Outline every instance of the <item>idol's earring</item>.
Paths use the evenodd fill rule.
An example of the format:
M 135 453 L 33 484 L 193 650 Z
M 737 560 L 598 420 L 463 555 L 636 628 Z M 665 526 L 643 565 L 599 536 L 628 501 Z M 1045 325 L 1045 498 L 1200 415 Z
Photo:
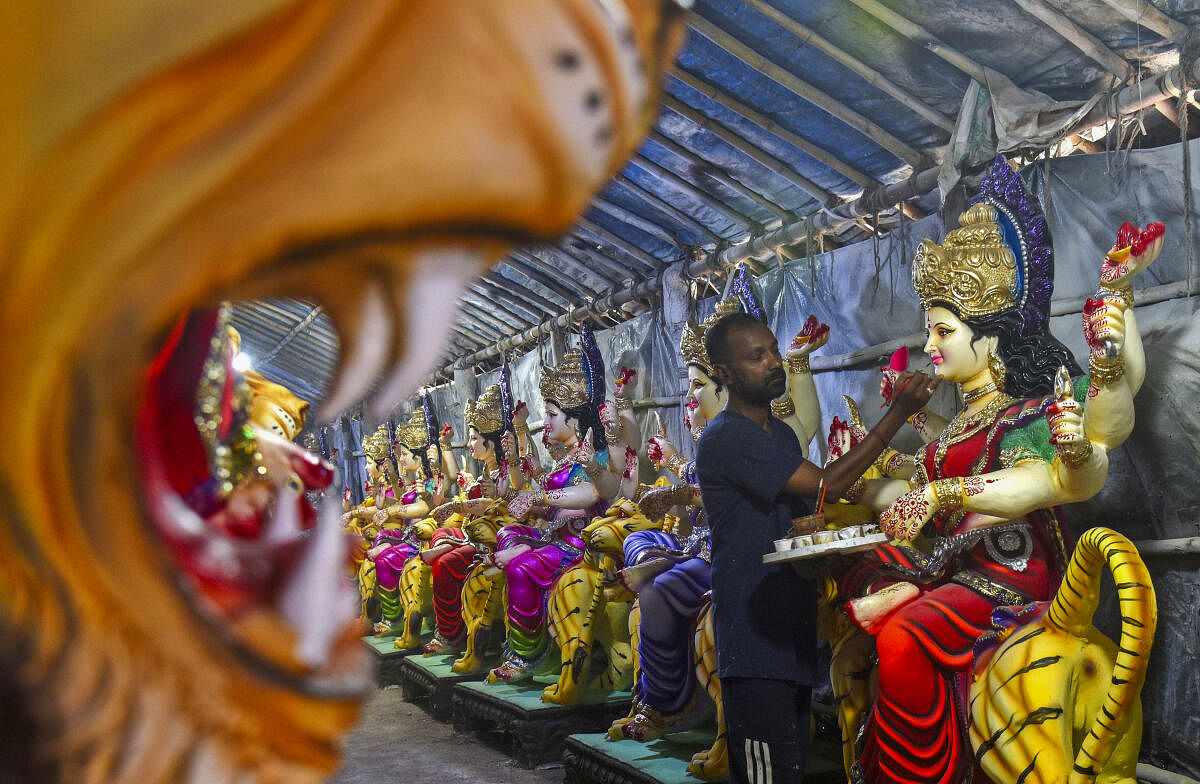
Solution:
M 1002 392 L 1005 390 L 1006 367 L 1000 357 L 991 349 L 989 349 L 987 360 L 989 370 L 997 389 Z

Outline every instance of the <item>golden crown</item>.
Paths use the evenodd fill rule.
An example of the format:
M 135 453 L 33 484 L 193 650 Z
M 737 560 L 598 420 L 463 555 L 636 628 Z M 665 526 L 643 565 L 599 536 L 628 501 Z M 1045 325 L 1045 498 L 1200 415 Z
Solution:
M 704 321 L 697 325 L 689 323 L 685 324 L 680 340 L 679 349 L 684 361 L 685 365 L 695 365 L 711 376 L 713 371 L 704 343 L 704 338 L 708 329 L 724 316 L 742 310 L 741 304 L 737 298 L 728 298 L 718 302 L 713 313 L 708 316 Z
M 423 409 L 418 408 L 407 423 L 396 425 L 396 441 L 404 445 L 415 452 L 428 445 L 428 436 L 426 428 L 425 414 Z
M 578 351 L 571 350 L 557 366 L 543 366 L 540 387 L 543 400 L 552 401 L 562 408 L 575 408 L 590 402 L 591 398 L 589 386 L 581 355 Z
M 486 388 L 482 394 L 475 400 L 467 401 L 465 419 L 467 426 L 475 428 L 480 434 L 493 433 L 503 428 L 505 420 L 502 402 L 501 390 L 498 384 L 493 384 Z
M 994 314 L 1017 306 L 1017 276 L 1016 258 L 1004 239 L 995 208 L 986 203 L 979 203 L 969 208 L 960 219 L 960 227 L 948 233 L 941 246 L 925 238 L 917 250 L 912 269 L 913 285 L 924 309 L 940 303 L 952 306 L 960 318 L 973 318 Z
M 389 441 L 386 424 L 381 424 L 377 430 L 373 433 L 364 437 L 362 443 L 363 452 L 375 462 L 378 463 L 388 456 L 389 452 Z

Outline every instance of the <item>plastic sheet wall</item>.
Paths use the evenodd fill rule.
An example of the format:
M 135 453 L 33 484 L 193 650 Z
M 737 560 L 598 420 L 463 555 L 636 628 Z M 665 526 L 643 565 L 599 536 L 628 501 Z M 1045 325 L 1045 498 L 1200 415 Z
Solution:
M 1137 400 L 1137 426 L 1130 440 L 1112 455 L 1109 482 L 1097 499 L 1067 510 L 1075 532 L 1103 523 L 1137 540 L 1200 535 L 1200 324 L 1195 315 L 1195 301 L 1184 298 L 1138 307 L 1137 316 L 1148 355 L 1148 375 Z M 1093 293 L 1101 260 L 1122 220 L 1167 222 L 1169 232 L 1162 257 L 1139 281 L 1139 288 L 1188 280 L 1179 147 L 1169 147 L 1122 156 L 1074 156 L 1031 167 L 1024 173 L 1045 205 L 1056 248 L 1056 302 Z M 911 286 L 909 261 L 920 238 L 944 236 L 938 216 L 930 216 L 882 239 L 784 263 L 768 259 L 773 267 L 755 281 L 769 322 L 782 344 L 788 342 L 811 312 L 831 327 L 830 342 L 817 356 L 836 356 L 922 331 L 922 317 Z M 1148 557 L 1158 593 L 1160 623 L 1149 677 L 1143 693 L 1146 732 L 1142 759 L 1171 770 L 1200 776 L 1200 712 L 1200 679 L 1197 617 L 1200 606 L 1200 556 Z M 613 328 L 596 332 L 610 383 L 623 364 L 640 371 L 633 398 L 681 401 L 687 378 L 677 350 L 677 331 L 661 307 Z M 877 367 L 886 357 L 815 376 L 825 427 L 834 415 L 845 416 L 842 394 L 856 398 L 869 425 L 880 417 Z M 456 383 L 433 392 L 437 414 L 454 426 L 456 443 L 463 441 L 462 404 L 498 377 L 495 371 L 476 378 L 465 372 L 456 373 Z M 550 360 L 550 346 L 543 345 L 510 362 L 514 397 L 528 401 L 534 423 L 543 417 L 538 385 L 541 362 Z M 1086 357 L 1077 311 L 1052 318 L 1052 330 L 1080 357 Z M 682 426 L 683 410 L 677 406 L 658 408 L 671 440 L 690 456 L 693 446 Z M 1108 587 L 1096 617 L 1097 626 L 1115 636 L 1119 614 Z M 932 401 L 936 409 L 952 415 L 958 404 L 949 385 Z M 693 318 L 710 313 L 716 297 L 711 296 L 691 305 Z M 903 431 L 896 445 L 911 450 L 918 446 L 915 434 Z M 651 410 L 638 409 L 645 435 L 652 434 Z M 822 459 L 824 432 L 810 446 L 812 459 Z M 643 457 L 643 482 L 654 478 Z M 1192 161 L 1200 160 L 1200 147 L 1193 143 Z

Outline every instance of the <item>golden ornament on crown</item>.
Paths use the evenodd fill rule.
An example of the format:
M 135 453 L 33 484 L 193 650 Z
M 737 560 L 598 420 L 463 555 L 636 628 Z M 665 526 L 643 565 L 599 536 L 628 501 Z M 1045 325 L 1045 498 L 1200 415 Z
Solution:
M 739 300 L 731 297 L 718 302 L 713 313 L 697 325 L 689 323 L 685 324 L 680 340 L 679 349 L 685 365 L 695 365 L 711 377 L 713 371 L 704 344 L 704 338 L 709 328 L 726 315 L 742 311 L 742 306 Z
M 386 424 L 382 424 L 372 433 L 364 437 L 362 441 L 362 448 L 364 453 L 376 463 L 380 462 L 388 456 L 389 452 L 389 439 Z
M 486 388 L 482 394 L 475 400 L 469 400 L 466 407 L 465 420 L 467 425 L 481 434 L 493 433 L 503 428 L 505 420 L 502 402 L 501 390 L 498 384 L 493 384 Z
M 591 398 L 589 386 L 581 355 L 578 351 L 572 350 L 566 354 L 562 361 L 557 366 L 543 366 L 540 390 L 544 400 L 553 402 L 561 408 L 576 408 L 590 402 Z
M 924 310 L 940 303 L 950 305 L 960 318 L 967 319 L 991 315 L 1017 306 L 1017 261 L 1004 239 L 995 208 L 986 203 L 979 203 L 969 208 L 960 219 L 960 228 L 950 231 L 941 245 L 926 239 L 921 242 L 913 262 L 912 273 L 914 287 Z
M 426 446 L 429 440 L 426 428 L 425 414 L 423 409 L 418 408 L 406 424 L 401 424 L 396 426 L 396 441 L 404 445 L 414 452 Z

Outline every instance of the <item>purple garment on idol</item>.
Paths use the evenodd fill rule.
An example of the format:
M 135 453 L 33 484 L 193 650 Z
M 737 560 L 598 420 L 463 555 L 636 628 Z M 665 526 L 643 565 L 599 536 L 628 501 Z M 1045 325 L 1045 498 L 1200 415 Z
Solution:
M 545 622 L 547 594 L 559 575 L 582 560 L 585 544 L 579 534 L 589 521 L 589 517 L 563 510 L 555 510 L 548 536 L 534 527 L 523 525 L 507 525 L 497 533 L 497 560 L 506 575 L 508 597 L 507 614 L 509 623 L 530 633 L 542 630 Z M 543 478 L 543 488 L 548 491 L 570 486 L 575 471 L 583 475 L 582 467 L 573 464 Z M 519 544 L 532 548 L 525 552 L 507 558 L 504 551 Z
M 375 544 L 392 543 L 375 556 L 377 585 L 382 589 L 391 590 L 397 589 L 402 570 L 409 559 L 419 552 L 419 546 L 407 540 L 408 532 L 395 529 L 385 529 L 376 536 Z
M 649 530 L 632 533 L 624 542 L 625 563 L 630 566 L 655 557 L 666 557 L 677 562 L 639 590 L 639 606 L 641 611 L 639 650 L 640 670 L 634 692 L 638 698 L 665 715 L 673 715 L 683 710 L 692 698 L 694 688 L 692 636 L 693 624 L 702 604 L 704 594 L 711 589 L 711 565 L 702 558 L 683 554 L 685 547 L 676 537 L 661 531 Z

